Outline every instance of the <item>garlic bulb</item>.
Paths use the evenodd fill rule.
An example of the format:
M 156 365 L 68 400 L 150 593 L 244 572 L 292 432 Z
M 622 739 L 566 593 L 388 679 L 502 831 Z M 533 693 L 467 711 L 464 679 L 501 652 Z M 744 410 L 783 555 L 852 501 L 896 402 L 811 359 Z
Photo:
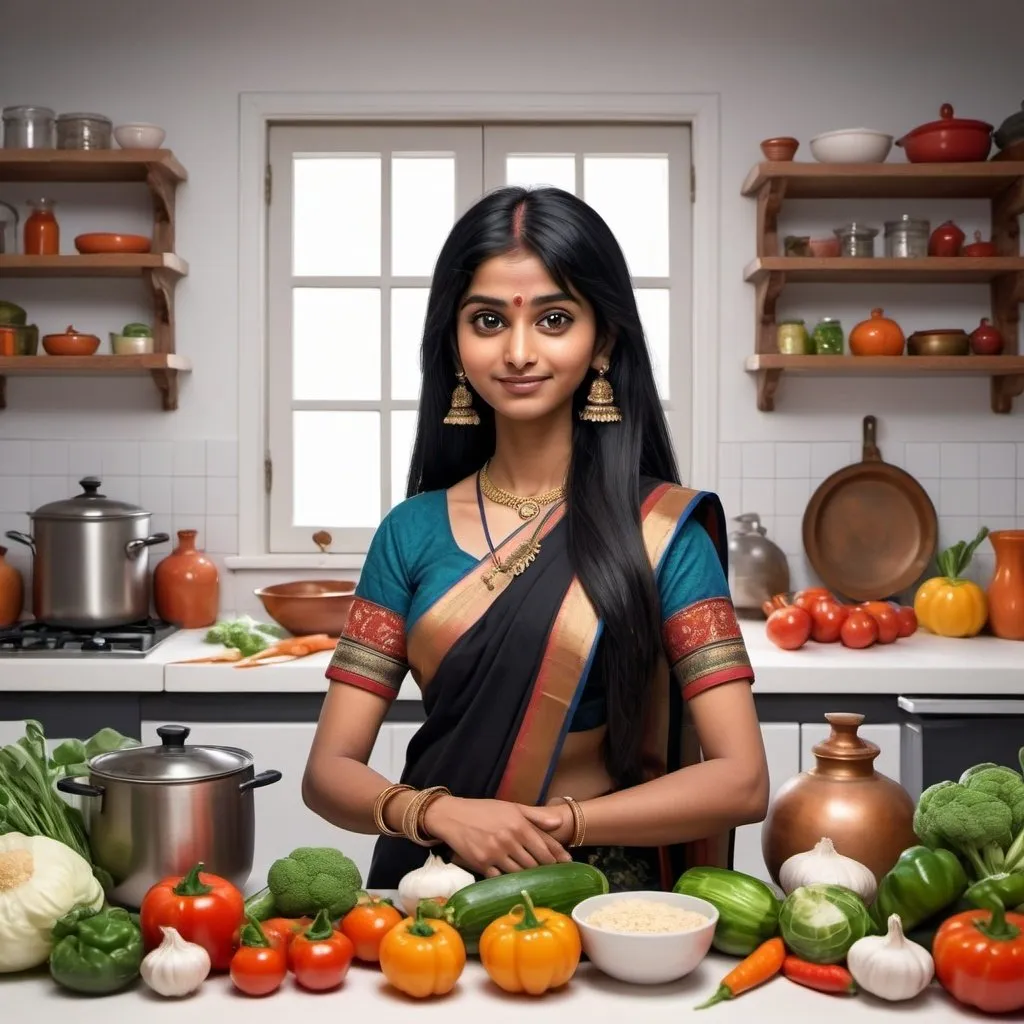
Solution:
M 847 954 L 847 966 L 854 979 L 861 988 L 873 995 L 891 1001 L 900 1001 L 915 998 L 930 984 L 934 974 L 934 962 L 930 953 L 922 946 L 905 938 L 899 914 L 891 914 L 888 919 L 888 930 L 886 936 L 867 936 L 855 942 Z
M 407 914 L 414 915 L 419 901 L 426 899 L 435 899 L 446 900 L 457 891 L 475 882 L 474 876 L 457 865 L 446 862 L 441 857 L 430 853 L 423 866 L 407 873 L 401 880 L 398 887 L 399 901 Z
M 163 937 L 162 943 L 145 956 L 140 965 L 140 973 L 145 983 L 158 994 L 168 997 L 183 997 L 196 991 L 207 977 L 211 968 L 211 960 L 205 948 L 197 944 L 186 941 L 174 927 L 161 926 Z
M 862 863 L 837 853 L 831 839 L 823 836 L 811 850 L 790 856 L 782 865 L 779 876 L 780 885 L 787 895 L 802 886 L 819 883 L 839 885 L 855 892 L 868 904 L 873 903 L 877 890 L 877 882 L 873 872 Z

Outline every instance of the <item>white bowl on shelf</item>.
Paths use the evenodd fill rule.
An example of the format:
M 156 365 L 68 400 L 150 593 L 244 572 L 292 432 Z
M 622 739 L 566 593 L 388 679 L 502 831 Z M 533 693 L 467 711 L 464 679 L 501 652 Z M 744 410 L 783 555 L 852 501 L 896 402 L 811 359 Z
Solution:
M 146 123 L 131 123 L 117 126 L 113 130 L 113 135 L 119 146 L 124 149 L 159 149 L 164 141 L 166 134 L 165 130 L 159 126 Z
M 811 139 L 809 144 L 812 154 L 817 161 L 824 163 L 880 163 L 885 161 L 893 144 L 893 136 L 882 132 L 866 128 L 853 128 L 825 132 Z
M 719 915 L 713 904 L 697 897 L 669 892 L 653 891 L 607 893 L 587 898 L 574 908 L 571 915 L 580 932 L 583 949 L 593 964 L 606 975 L 631 984 L 665 984 L 686 976 L 698 967 L 710 950 Z M 590 915 L 608 904 L 627 900 L 641 900 L 699 913 L 709 920 L 693 930 L 653 933 L 617 932 L 587 924 Z

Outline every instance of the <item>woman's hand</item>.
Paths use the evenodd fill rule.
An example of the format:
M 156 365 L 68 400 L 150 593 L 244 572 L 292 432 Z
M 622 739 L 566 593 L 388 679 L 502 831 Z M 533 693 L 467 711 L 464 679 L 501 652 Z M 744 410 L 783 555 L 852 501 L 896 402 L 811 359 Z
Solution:
M 545 807 L 524 807 L 524 815 L 535 824 L 546 831 L 548 835 L 566 849 L 573 836 L 575 829 L 575 820 L 568 804 L 557 798 L 553 798 Z M 557 825 L 550 827 L 549 823 L 553 820 L 553 816 L 557 821 Z
M 478 800 L 444 796 L 435 800 L 426 809 L 424 825 L 429 834 L 443 841 L 466 867 L 488 877 L 514 872 L 539 865 L 571 860 L 571 856 L 549 832 L 562 825 L 562 816 L 557 808 L 535 808 L 500 800 Z

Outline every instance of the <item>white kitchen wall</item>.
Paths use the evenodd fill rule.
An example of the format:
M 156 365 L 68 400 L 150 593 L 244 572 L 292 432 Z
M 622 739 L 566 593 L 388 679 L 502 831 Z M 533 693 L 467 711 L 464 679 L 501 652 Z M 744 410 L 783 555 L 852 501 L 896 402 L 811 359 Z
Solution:
M 729 512 L 758 510 L 792 556 L 799 556 L 798 526 L 803 500 L 828 471 L 857 457 L 862 415 L 877 415 L 883 456 L 917 474 L 937 500 L 945 541 L 1024 516 L 1024 400 L 1010 417 L 990 414 L 984 381 L 782 380 L 775 413 L 760 413 L 742 360 L 753 348 L 753 290 L 741 273 L 754 252 L 755 207 L 738 192 L 765 136 L 792 133 L 803 143 L 822 130 L 864 124 L 898 134 L 937 116 L 942 102 L 953 102 L 958 115 L 999 123 L 1021 103 L 1019 41 L 1024 30 L 1024 5 L 1017 0 L 903 0 L 833 0 L 633 0 L 520 0 L 516 5 L 450 0 L 297 0 L 285 3 L 181 0 L 172 8 L 129 0 L 51 0 L 42 19 L 35 0 L 5 0 L 0 105 L 32 103 L 159 123 L 191 178 L 179 192 L 178 249 L 192 269 L 178 290 L 178 347 L 195 365 L 175 414 L 161 413 L 149 381 L 13 379 L 0 421 L 0 519 L 74 490 L 77 471 L 98 461 L 109 493 L 145 501 L 162 524 L 198 526 L 215 552 L 232 548 L 238 499 L 230 496 L 237 423 L 236 370 L 257 339 L 238 336 L 238 95 L 248 91 L 615 91 L 717 93 L 720 101 L 720 336 L 695 340 L 720 352 L 720 480 L 693 483 L 721 488 Z M 974 326 L 986 311 L 986 291 L 976 287 L 803 286 L 786 293 L 780 314 L 840 316 L 847 330 L 880 304 L 909 331 L 923 327 Z M 119 281 L 0 280 L 2 296 L 25 304 L 44 333 L 74 325 L 103 335 L 146 311 L 135 283 Z M 924 212 L 935 224 L 954 216 L 968 232 L 986 223 L 982 203 L 873 204 L 833 203 L 786 207 L 782 230 L 829 229 L 853 217 Z M 101 212 L 85 204 L 75 186 L 59 186 L 61 224 L 68 239 L 84 227 L 131 230 L 146 223 L 145 199 L 135 187 L 104 187 Z M 4 184 L 1 197 L 22 202 L 34 188 Z

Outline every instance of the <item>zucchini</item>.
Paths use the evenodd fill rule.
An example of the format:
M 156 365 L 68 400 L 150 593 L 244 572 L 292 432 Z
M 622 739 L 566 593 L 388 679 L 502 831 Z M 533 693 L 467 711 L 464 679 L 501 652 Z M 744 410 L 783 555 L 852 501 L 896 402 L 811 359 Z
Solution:
M 712 944 L 716 950 L 727 955 L 744 957 L 750 954 L 762 943 L 778 933 L 781 901 L 767 884 L 755 877 L 734 870 L 710 866 L 697 866 L 685 871 L 676 882 L 673 892 L 705 899 L 717 908 L 719 917 Z
M 522 890 L 529 892 L 533 905 L 568 914 L 586 898 L 607 893 L 609 888 L 608 880 L 600 870 L 588 864 L 567 862 L 551 865 L 544 865 L 475 882 L 454 893 L 440 909 L 444 919 L 460 933 L 468 953 L 476 953 L 479 938 L 486 926 L 522 902 Z
M 253 894 L 245 900 L 245 915 L 257 921 L 265 921 L 273 917 L 278 916 L 273 895 L 268 887 L 265 888 Z

